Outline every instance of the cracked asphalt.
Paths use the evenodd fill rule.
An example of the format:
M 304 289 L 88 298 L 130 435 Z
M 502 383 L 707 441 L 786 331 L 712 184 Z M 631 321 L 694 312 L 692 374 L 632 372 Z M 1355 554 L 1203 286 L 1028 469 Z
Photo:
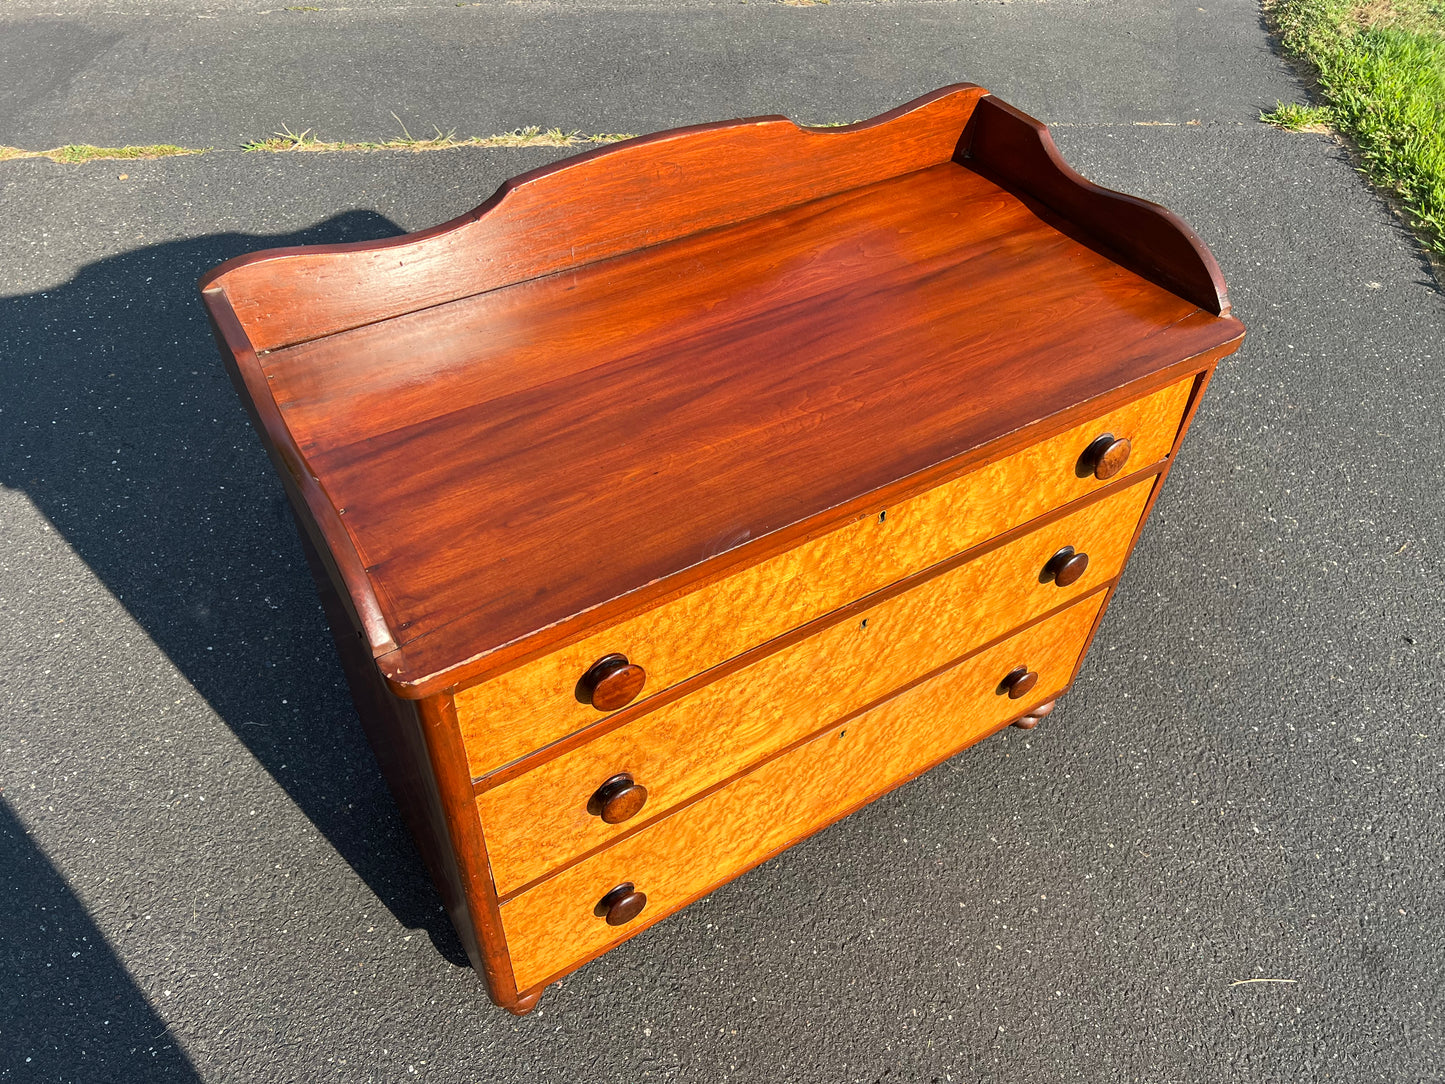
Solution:
M 1257 111 L 1306 94 L 1247 2 L 761 3 L 362 3 L 308 12 L 209 0 L 11 0 L 0 16 L 0 145 L 172 143 L 217 148 L 199 157 L 63 166 L 42 160 L 0 162 L 0 952 L 0 1081 L 979 1081 L 1432 1081 L 1445 1079 L 1445 748 L 1445 303 L 1417 243 L 1331 138 L 1268 129 Z M 1220 259 L 1248 339 L 1220 368 L 1076 688 L 1038 731 L 1001 734 L 743 877 L 561 982 L 522 1020 L 490 1007 L 447 925 L 361 735 L 276 481 L 220 366 L 193 287 L 201 271 L 259 247 L 380 236 L 431 225 L 477 205 L 505 178 L 570 151 L 514 149 L 291 155 L 241 153 L 239 144 L 289 126 L 333 139 L 378 139 L 435 125 L 468 137 L 531 125 L 623 133 L 767 112 L 814 122 L 863 118 L 958 79 L 978 82 L 1051 124 L 1066 158 L 1092 180 L 1162 202 L 1188 219 Z

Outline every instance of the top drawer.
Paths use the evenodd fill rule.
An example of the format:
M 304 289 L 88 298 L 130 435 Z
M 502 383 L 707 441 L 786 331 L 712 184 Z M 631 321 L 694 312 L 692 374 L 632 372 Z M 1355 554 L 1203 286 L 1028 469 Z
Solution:
M 1106 483 L 1085 467 L 1084 451 L 1105 433 L 1130 442 L 1126 464 L 1099 471 L 1109 480 L 1151 465 L 1169 454 L 1195 377 L 1190 377 L 917 496 L 867 516 L 456 694 L 456 711 L 472 775 L 480 776 L 599 720 L 603 713 L 585 701 L 579 680 L 599 658 L 619 653 L 646 675 L 639 695 L 649 696 L 796 627 L 1077 498 Z

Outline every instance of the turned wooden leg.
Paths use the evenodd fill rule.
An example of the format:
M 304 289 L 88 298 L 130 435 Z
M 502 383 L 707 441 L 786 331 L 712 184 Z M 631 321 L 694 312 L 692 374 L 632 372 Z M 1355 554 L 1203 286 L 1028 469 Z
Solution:
M 542 991 L 538 989 L 527 993 L 520 994 L 515 1002 L 504 1007 L 515 1016 L 524 1016 L 530 1013 L 535 1007 Z
M 1033 730 L 1055 707 L 1055 701 L 1049 701 L 1035 708 L 1028 714 L 1012 723 L 1012 726 L 1026 730 Z

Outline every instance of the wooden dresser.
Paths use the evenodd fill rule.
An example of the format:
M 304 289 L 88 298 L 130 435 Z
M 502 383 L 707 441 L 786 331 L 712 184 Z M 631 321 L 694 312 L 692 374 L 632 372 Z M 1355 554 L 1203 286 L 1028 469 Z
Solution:
M 434 229 L 379 242 L 265 251 L 227 262 L 200 283 L 221 351 L 289 494 L 363 724 L 470 957 L 498 1005 L 525 1013 L 546 985 L 760 862 L 1006 725 L 1034 726 L 1071 683 L 1215 364 L 1242 341 L 1214 258 L 1180 220 L 1159 206 L 1092 186 L 1063 164 L 1044 126 L 972 85 L 956 85 L 849 128 L 806 129 L 774 116 L 669 131 L 598 150 L 512 179 L 476 211 Z

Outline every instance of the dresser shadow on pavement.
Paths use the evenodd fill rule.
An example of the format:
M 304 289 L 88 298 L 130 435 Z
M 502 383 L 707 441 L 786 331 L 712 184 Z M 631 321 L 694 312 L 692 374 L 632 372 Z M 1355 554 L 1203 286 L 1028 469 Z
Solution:
M 4 882 L 6 915 L 0 943 L 0 1014 L 6 1038 L 0 1045 L 0 1079 L 35 1081 L 197 1081 L 201 1080 L 166 1024 L 154 1012 L 62 876 L 33 842 L 7 803 L 0 798 L 0 882 Z
M 217 234 L 146 247 L 90 264 L 62 287 L 0 300 L 0 320 L 11 348 L 6 364 L 10 385 L 0 432 L 0 484 L 23 491 L 400 922 L 428 933 L 444 957 L 463 967 L 467 961 L 365 743 L 283 493 L 217 355 L 195 283 L 201 273 L 234 256 L 264 248 L 375 239 L 404 232 L 389 219 L 371 212 L 347 212 L 306 230 L 283 235 Z

